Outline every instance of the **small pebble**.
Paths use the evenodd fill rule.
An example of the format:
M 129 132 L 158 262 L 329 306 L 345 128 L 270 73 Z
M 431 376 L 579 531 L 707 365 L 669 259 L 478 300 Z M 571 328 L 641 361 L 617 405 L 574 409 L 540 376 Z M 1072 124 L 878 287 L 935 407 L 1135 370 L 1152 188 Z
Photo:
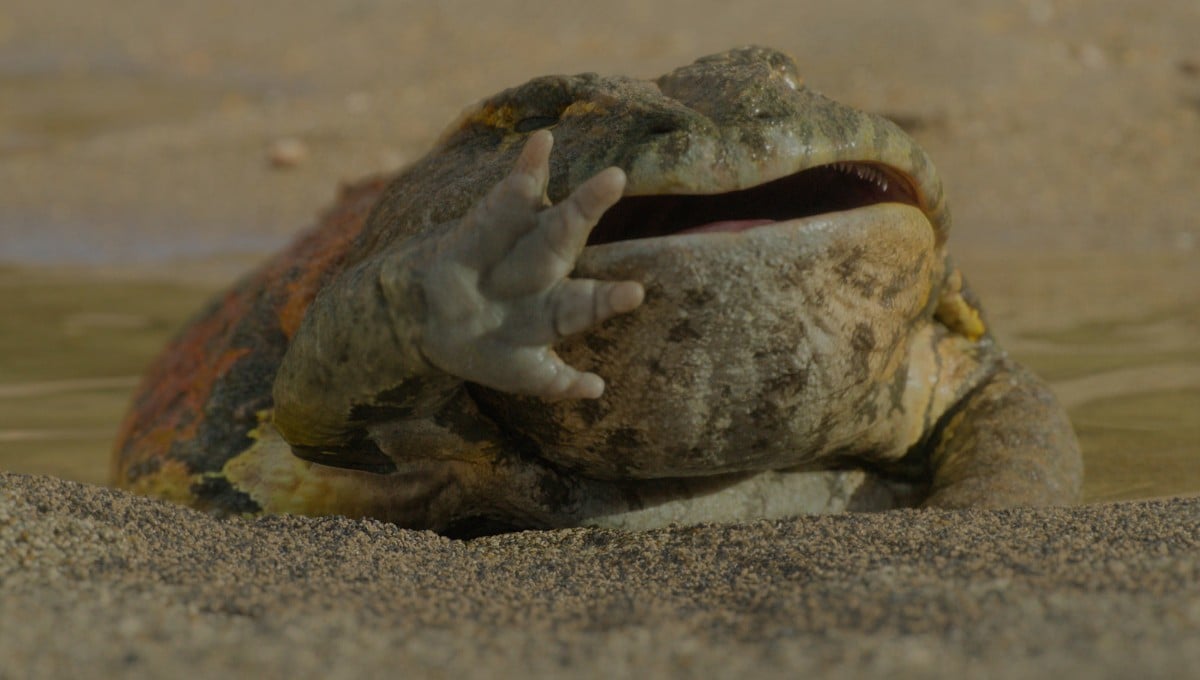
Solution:
M 307 146 L 301 139 L 293 137 L 286 137 L 274 141 L 269 147 L 267 156 L 270 163 L 273 167 L 280 169 L 294 168 L 306 162 L 309 156 L 309 151 Z

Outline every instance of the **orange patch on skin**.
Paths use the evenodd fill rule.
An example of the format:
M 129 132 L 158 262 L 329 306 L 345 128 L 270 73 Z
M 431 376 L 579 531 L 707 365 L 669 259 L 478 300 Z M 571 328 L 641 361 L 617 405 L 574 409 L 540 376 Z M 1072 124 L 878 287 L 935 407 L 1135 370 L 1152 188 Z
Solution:
M 375 179 L 344 188 L 338 204 L 324 216 L 321 227 L 295 243 L 278 263 L 291 267 L 293 276 L 289 278 L 285 276 L 284 298 L 277 314 L 281 331 L 290 340 L 295 334 L 317 292 L 327 283 L 332 273 L 341 271 L 341 264 L 365 224 L 366 218 L 386 183 L 384 179 Z
M 174 443 L 194 439 L 201 425 L 214 388 L 240 360 L 259 348 L 232 346 L 235 331 L 257 313 L 264 330 L 276 325 L 288 340 L 295 333 L 318 290 L 341 269 L 341 264 L 364 225 L 367 215 L 388 180 L 377 178 L 346 187 L 338 203 L 325 215 L 317 227 L 305 234 L 251 277 L 223 296 L 218 305 L 183 331 L 150 366 L 135 394 L 133 405 L 119 428 L 111 467 L 112 481 L 121 486 L 133 486 L 141 474 L 158 478 L 167 465 L 183 465 L 166 457 Z M 170 477 L 184 483 L 178 474 Z
M 196 326 L 154 364 L 143 380 L 133 407 L 122 423 L 117 438 L 117 449 L 123 453 L 114 457 L 113 473 L 115 483 L 122 484 L 128 481 L 128 471 L 135 465 L 163 455 L 174 441 L 193 439 L 201 422 L 204 407 L 216 382 L 243 356 L 250 352 L 249 348 L 231 348 L 215 359 L 207 355 L 208 344 L 222 329 L 227 317 L 222 313 Z M 237 311 L 241 306 L 236 304 L 222 311 Z

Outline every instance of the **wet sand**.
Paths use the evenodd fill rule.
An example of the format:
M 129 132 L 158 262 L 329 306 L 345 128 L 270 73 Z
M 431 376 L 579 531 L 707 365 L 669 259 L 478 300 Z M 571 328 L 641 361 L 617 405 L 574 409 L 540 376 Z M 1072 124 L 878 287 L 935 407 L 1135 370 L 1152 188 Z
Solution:
M 425 675 L 732 675 L 1183 676 L 1200 664 L 1200 504 L 1200 411 L 1200 48 L 1200 10 L 1192 0 L 1064 2 L 864 3 L 561 3 L 537 9 L 509 0 L 349 5 L 311 2 L 90 3 L 17 1 L 0 11 L 0 458 L 0 482 L 0 677 L 212 673 L 362 677 L 409 672 Z M 461 108 L 480 97 L 543 73 L 591 71 L 652 76 L 710 52 L 745 43 L 769 44 L 795 54 L 810 85 L 837 99 L 895 117 L 928 149 L 945 179 L 955 216 L 952 250 L 978 289 L 1004 346 L 1049 379 L 1070 411 L 1088 458 L 1084 508 L 998 512 L 903 512 L 627 534 L 595 531 L 531 532 L 462 543 L 371 522 L 282 518 L 225 522 L 103 488 L 109 440 L 140 367 L 202 300 L 290 237 L 332 198 L 339 181 L 388 170 L 417 157 Z M 307 157 L 285 168 L 269 161 L 272 148 L 289 138 L 301 142 Z M 1170 496 L 1138 504 L 1106 501 Z

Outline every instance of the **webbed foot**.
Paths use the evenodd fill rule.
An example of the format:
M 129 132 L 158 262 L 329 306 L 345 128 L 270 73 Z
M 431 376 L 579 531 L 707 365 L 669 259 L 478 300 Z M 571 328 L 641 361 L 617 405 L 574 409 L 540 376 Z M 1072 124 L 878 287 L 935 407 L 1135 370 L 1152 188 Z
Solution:
M 428 312 L 421 334 L 421 352 L 430 363 L 449 374 L 502 391 L 552 399 L 600 397 L 605 382 L 595 373 L 581 372 L 566 364 L 550 347 L 557 341 L 640 306 L 645 291 L 636 281 L 605 281 L 569 278 L 588 235 L 605 211 L 621 197 L 626 177 L 619 168 L 609 168 L 588 179 L 556 206 L 546 200 L 552 135 L 544 130 L 530 136 L 511 173 L 488 193 L 438 245 L 439 251 L 419 278 Z

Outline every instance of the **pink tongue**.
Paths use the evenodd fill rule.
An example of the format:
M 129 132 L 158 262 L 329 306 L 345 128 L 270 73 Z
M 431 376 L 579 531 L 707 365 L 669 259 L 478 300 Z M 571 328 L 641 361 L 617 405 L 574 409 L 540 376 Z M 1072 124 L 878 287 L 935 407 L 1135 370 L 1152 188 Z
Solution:
M 718 232 L 739 232 L 763 225 L 775 222 L 769 219 L 747 219 L 745 220 L 727 220 L 708 223 L 682 230 L 677 234 L 709 233 Z

